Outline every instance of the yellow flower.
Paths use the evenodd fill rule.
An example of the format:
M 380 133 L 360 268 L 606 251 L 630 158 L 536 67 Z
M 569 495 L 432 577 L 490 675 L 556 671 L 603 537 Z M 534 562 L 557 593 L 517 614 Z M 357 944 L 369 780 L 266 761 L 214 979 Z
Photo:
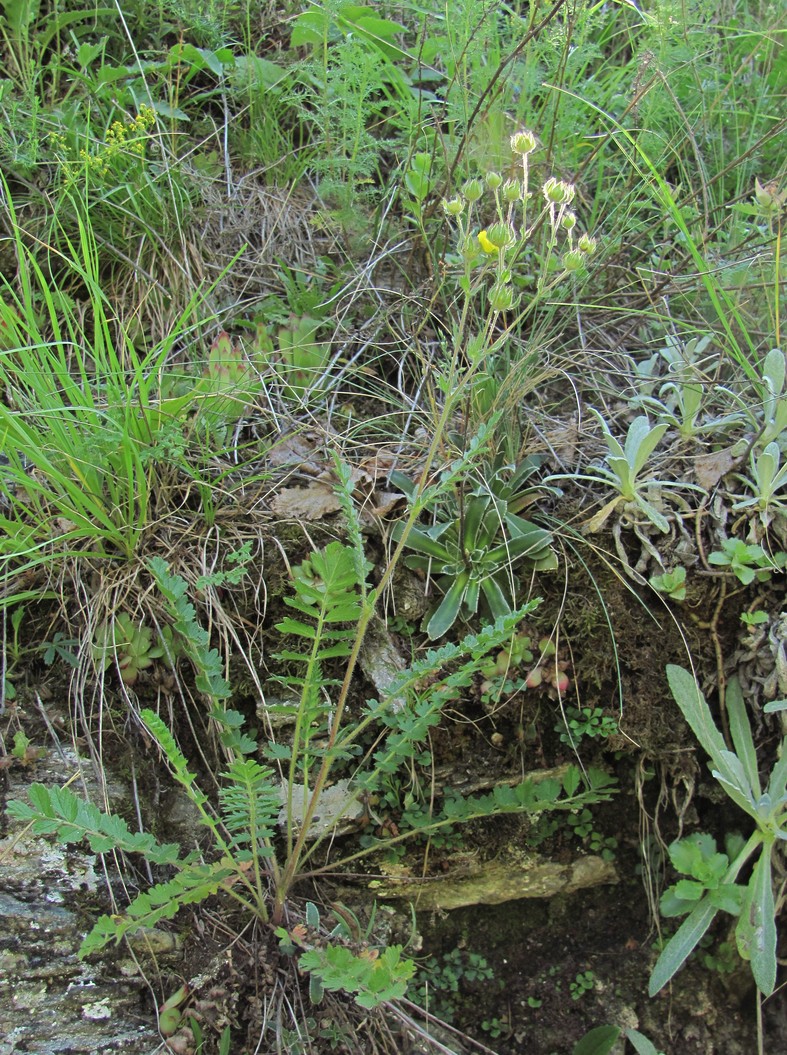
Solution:
M 498 252 L 498 247 L 491 242 L 487 234 L 487 230 L 481 230 L 477 236 L 479 244 L 484 252 L 491 255 L 496 255 Z

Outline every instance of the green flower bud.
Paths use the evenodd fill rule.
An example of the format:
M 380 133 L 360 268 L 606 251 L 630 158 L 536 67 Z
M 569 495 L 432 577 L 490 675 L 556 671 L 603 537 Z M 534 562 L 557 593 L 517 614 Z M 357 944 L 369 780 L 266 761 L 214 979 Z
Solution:
M 449 200 L 444 199 L 442 202 L 442 207 L 447 216 L 459 216 L 464 210 L 465 206 L 461 199 L 457 197 L 455 197 Z
M 569 231 L 573 230 L 577 222 L 576 214 L 572 210 L 567 210 L 562 214 L 560 226 L 565 230 Z
M 501 194 L 503 201 L 507 203 L 513 203 L 522 199 L 522 187 L 520 182 L 515 179 L 509 179 L 503 184 Z
M 787 190 L 780 190 L 777 181 L 768 182 L 764 185 L 756 178 L 754 196 L 757 203 L 766 215 L 777 216 L 784 207 L 787 200 Z
M 516 241 L 516 233 L 510 224 L 498 222 L 490 226 L 486 231 L 486 236 L 489 242 L 497 248 L 504 248 L 512 244 Z
M 597 247 L 597 240 L 587 234 L 582 234 L 578 240 L 577 245 L 578 250 L 582 253 L 589 256 L 594 254 Z
M 563 256 L 561 261 L 563 269 L 568 272 L 576 272 L 582 269 L 584 262 L 583 254 L 577 250 L 568 250 Z
M 502 177 L 497 171 L 491 171 L 486 174 L 485 179 L 486 183 L 490 190 L 495 191 L 502 185 Z
M 510 145 L 513 152 L 524 156 L 529 154 L 535 150 L 537 146 L 537 140 L 535 134 L 528 130 L 521 130 L 511 136 Z
M 575 195 L 575 190 L 574 185 L 567 182 L 551 177 L 544 183 L 542 190 L 546 201 L 551 204 L 569 204 L 573 199 Z
M 498 312 L 508 311 L 516 304 L 517 297 L 511 287 L 502 283 L 498 282 L 491 287 L 489 294 L 489 305 L 492 310 Z
M 465 182 L 462 188 L 462 193 L 465 199 L 469 202 L 474 202 L 480 199 L 484 192 L 483 184 L 477 179 L 473 179 Z

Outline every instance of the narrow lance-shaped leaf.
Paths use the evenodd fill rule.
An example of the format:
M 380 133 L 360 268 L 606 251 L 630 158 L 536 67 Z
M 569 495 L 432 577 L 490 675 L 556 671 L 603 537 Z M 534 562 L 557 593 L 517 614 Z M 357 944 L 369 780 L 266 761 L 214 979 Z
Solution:
M 771 773 L 768 786 L 768 792 L 773 802 L 777 802 L 781 800 L 787 790 L 787 738 L 783 738 L 781 746 L 781 751 L 779 759 L 775 764 Z
M 651 427 L 647 417 L 638 417 L 630 426 L 624 448 L 626 457 L 636 477 L 639 473 L 667 430 L 669 424 L 663 423 Z
M 728 683 L 726 694 L 726 704 L 728 713 L 730 732 L 736 754 L 742 766 L 748 786 L 754 794 L 755 798 L 759 798 L 761 793 L 756 752 L 746 708 L 738 677 L 731 677 Z
M 668 682 L 674 698 L 694 734 L 713 762 L 717 770 L 734 783 L 728 771 L 724 755 L 728 749 L 724 740 L 713 720 L 709 707 L 692 674 L 684 669 L 674 665 L 667 665 L 666 670 Z
M 750 960 L 752 973 L 759 990 L 765 996 L 771 995 L 775 987 L 777 966 L 776 951 L 777 935 L 775 921 L 775 908 L 772 885 L 771 844 L 765 844 L 751 876 L 736 930 L 736 939 L 741 957 Z
M 442 601 L 428 623 L 427 634 L 432 641 L 441 637 L 450 629 L 458 617 L 470 578 L 468 571 L 458 575 L 447 591 Z
M 707 931 L 718 910 L 706 896 L 689 915 L 661 952 L 650 978 L 648 992 L 651 997 L 655 996 L 671 979 L 683 965 Z
M 722 755 L 724 770 L 712 769 L 713 775 L 720 783 L 730 798 L 744 811 L 756 820 L 758 816 L 757 811 L 757 801 L 753 796 L 743 764 L 736 754 L 726 750 Z
M 622 1031 L 616 1026 L 598 1026 L 591 1030 L 575 1044 L 572 1050 L 572 1055 L 608 1055 L 616 1045 Z
M 482 581 L 481 587 L 493 617 L 498 618 L 505 615 L 511 610 L 511 606 L 504 592 L 497 581 L 495 577 L 490 576 Z
M 438 560 L 449 562 L 453 559 L 453 555 L 444 544 L 421 529 L 412 527 L 407 537 L 407 546 Z M 403 525 L 395 525 L 392 531 L 392 538 L 397 542 L 403 531 Z

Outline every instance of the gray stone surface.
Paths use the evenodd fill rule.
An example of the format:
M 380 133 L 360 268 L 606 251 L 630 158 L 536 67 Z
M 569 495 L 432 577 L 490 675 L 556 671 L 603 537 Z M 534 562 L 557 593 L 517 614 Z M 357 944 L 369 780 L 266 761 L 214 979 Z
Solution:
M 80 961 L 76 954 L 93 917 L 83 917 L 79 902 L 100 903 L 103 887 L 100 864 L 92 854 L 30 835 L 21 823 L 4 818 L 4 837 L 0 842 L 0 1055 L 101 1055 L 115 1051 L 127 1055 L 153 1055 L 166 1050 L 157 1031 L 147 984 L 133 960 L 121 962 L 116 949 L 108 948 L 106 957 Z M 72 752 L 57 762 L 54 753 L 33 773 L 21 769 L 8 771 L 8 798 L 26 798 L 25 789 L 32 779 L 47 783 L 64 783 L 82 763 Z

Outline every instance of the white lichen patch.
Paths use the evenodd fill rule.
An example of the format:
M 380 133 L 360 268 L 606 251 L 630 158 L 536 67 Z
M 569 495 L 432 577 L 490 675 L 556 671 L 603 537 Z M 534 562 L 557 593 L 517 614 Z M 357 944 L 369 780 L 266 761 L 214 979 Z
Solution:
M 319 802 L 310 824 L 309 835 L 312 839 L 325 834 L 335 829 L 340 831 L 344 828 L 353 826 L 363 814 L 363 806 L 350 788 L 350 780 L 338 780 L 334 784 L 324 788 L 320 796 Z M 302 784 L 292 783 L 292 815 L 296 827 L 301 827 L 309 800 L 306 790 Z M 287 788 L 283 785 L 280 790 L 282 805 L 278 820 L 281 827 L 285 827 L 287 823 Z
M 83 1007 L 82 1012 L 83 1017 L 92 1021 L 103 1021 L 112 1017 L 112 1011 L 107 998 L 106 998 L 87 1004 Z

